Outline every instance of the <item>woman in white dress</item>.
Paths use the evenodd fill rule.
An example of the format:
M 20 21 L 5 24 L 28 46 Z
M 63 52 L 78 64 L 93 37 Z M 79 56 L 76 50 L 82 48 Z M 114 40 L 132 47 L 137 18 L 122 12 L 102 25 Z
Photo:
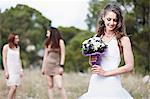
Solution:
M 8 95 L 8 99 L 15 99 L 17 86 L 19 86 L 21 82 L 21 78 L 23 75 L 23 71 L 20 58 L 20 48 L 18 44 L 19 42 L 19 37 L 18 35 L 14 33 L 10 33 L 8 37 L 8 44 L 5 44 L 3 48 L 3 62 L 5 77 L 7 81 L 7 84 L 10 88 Z
M 97 36 L 102 38 L 102 39 L 108 46 L 107 51 L 104 56 L 101 57 L 100 62 L 100 66 L 98 65 L 93 65 L 91 69 L 92 73 L 92 75 L 89 84 L 88 92 L 81 96 L 79 99 L 133 99 L 133 97 L 122 87 L 120 77 L 119 75 L 125 73 L 132 71 L 134 67 L 134 58 L 133 54 L 129 37 L 128 38 L 125 32 L 125 29 L 123 21 L 123 18 L 121 10 L 118 5 L 112 4 L 108 4 L 102 11 L 98 20 L 97 32 Z M 120 63 L 121 58 L 121 54 L 124 58 L 125 64 L 124 66 L 118 67 Z

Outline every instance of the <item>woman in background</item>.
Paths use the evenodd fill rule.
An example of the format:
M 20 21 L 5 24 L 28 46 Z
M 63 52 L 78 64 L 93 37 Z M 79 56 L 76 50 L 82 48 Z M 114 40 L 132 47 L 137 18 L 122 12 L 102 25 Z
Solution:
M 14 33 L 10 33 L 8 37 L 8 44 L 6 44 L 4 45 L 2 55 L 3 53 L 3 62 L 5 77 L 7 80 L 7 84 L 10 88 L 8 95 L 8 99 L 15 99 L 17 87 L 21 84 L 21 77 L 23 76 L 23 72 L 20 56 L 19 38 L 19 36 L 18 35 Z
M 48 93 L 49 99 L 54 99 L 53 94 L 53 87 L 55 83 L 56 85 L 60 91 L 61 93 L 62 98 L 60 99 L 67 99 L 66 93 L 63 85 L 63 77 L 64 69 L 65 53 L 65 45 L 63 40 L 60 34 L 59 30 L 53 27 L 50 27 L 47 31 L 47 35 L 46 33 L 47 39 L 45 41 L 45 52 L 43 61 L 42 70 L 42 74 L 45 74 L 47 78 L 48 84 Z

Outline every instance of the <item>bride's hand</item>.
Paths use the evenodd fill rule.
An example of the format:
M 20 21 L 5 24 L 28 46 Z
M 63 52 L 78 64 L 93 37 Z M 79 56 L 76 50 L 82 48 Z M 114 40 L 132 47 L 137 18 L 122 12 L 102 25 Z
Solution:
M 103 76 L 105 76 L 106 71 L 104 71 L 102 67 L 97 65 L 93 65 L 91 69 L 92 73 L 97 74 Z

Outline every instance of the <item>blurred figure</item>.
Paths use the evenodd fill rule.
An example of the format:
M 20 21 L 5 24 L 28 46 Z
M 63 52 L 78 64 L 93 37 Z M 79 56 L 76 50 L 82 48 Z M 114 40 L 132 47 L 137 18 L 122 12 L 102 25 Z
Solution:
M 5 44 L 3 47 L 3 53 L 2 51 L 3 59 L 4 72 L 5 77 L 7 80 L 7 84 L 10 88 L 8 95 L 8 99 L 15 99 L 17 87 L 21 84 L 21 77 L 23 76 L 23 72 L 20 56 L 19 38 L 19 36 L 18 35 L 14 33 L 10 33 L 8 37 L 8 44 Z
M 65 53 L 65 45 L 63 40 L 58 29 L 54 28 L 55 27 L 50 27 L 47 31 L 47 35 L 46 33 L 47 39 L 45 41 L 45 50 L 43 62 L 42 69 L 42 74 L 47 76 L 48 86 L 48 93 L 49 99 L 54 99 L 53 94 L 53 88 L 55 82 L 56 85 L 59 89 L 61 93 L 62 98 L 60 99 L 67 99 L 66 93 L 63 85 L 63 77 L 64 69 Z

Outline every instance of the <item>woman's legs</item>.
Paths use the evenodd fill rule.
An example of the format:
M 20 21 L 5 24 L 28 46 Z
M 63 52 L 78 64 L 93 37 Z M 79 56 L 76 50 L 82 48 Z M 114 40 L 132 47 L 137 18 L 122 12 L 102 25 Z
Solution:
M 15 99 L 16 92 L 17 86 L 15 85 L 11 86 L 10 85 L 10 89 L 8 95 L 8 99 Z
M 16 99 L 16 91 L 15 89 L 13 99 Z
M 48 95 L 49 99 L 54 99 L 53 94 L 53 76 L 47 76 L 48 86 Z
M 55 83 L 58 88 L 60 91 L 62 98 L 63 99 L 67 99 L 67 97 L 66 92 L 64 88 L 63 84 L 62 80 L 63 81 L 62 75 L 55 75 L 54 77 Z

